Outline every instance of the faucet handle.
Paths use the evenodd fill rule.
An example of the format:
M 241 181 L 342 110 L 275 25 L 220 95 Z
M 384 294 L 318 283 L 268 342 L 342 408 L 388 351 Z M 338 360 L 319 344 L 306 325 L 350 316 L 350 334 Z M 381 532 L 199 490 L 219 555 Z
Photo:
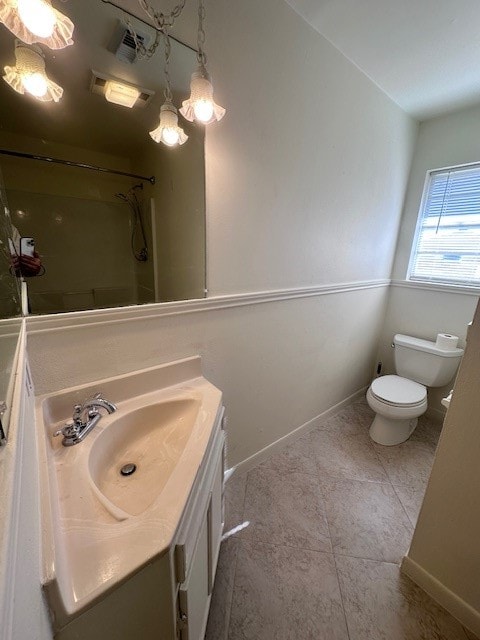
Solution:
M 80 404 L 75 404 L 74 406 L 72 418 L 73 422 L 73 424 L 77 424 L 81 423 L 81 418 L 83 411 L 84 407 Z
M 74 437 L 78 435 L 79 429 L 78 425 L 72 422 L 73 423 L 66 423 L 63 428 L 58 430 L 53 433 L 53 438 L 61 435 L 66 438 L 70 438 Z

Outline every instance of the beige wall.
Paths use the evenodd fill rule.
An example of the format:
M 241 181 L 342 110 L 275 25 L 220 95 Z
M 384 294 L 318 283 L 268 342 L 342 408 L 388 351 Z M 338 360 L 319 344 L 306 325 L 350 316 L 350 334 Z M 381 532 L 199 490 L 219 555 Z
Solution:
M 469 333 L 467 349 L 460 368 L 451 404 L 447 414 L 422 508 L 409 552 L 404 567 L 409 574 L 474 632 L 480 635 L 480 591 L 479 587 L 480 565 L 479 543 L 480 539 L 480 512 L 478 508 L 480 497 L 480 357 L 480 306 Z

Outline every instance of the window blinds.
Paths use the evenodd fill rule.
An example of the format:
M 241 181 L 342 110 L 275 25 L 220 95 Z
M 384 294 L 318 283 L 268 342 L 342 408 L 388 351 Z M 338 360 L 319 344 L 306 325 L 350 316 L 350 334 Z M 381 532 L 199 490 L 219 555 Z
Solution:
M 419 221 L 409 269 L 409 279 L 412 280 L 480 287 L 480 166 L 431 172 L 427 178 L 428 184 Z

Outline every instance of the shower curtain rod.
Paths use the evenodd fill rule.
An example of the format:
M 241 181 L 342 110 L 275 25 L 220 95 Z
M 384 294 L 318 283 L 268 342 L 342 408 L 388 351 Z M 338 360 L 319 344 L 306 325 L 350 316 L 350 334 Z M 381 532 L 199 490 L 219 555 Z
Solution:
M 137 179 L 155 184 L 155 176 L 147 177 L 131 173 L 118 170 L 105 168 L 85 163 L 81 163 L 40 155 L 0 149 L 0 154 L 7 155 L 20 158 L 37 160 L 57 164 L 92 170 L 104 173 L 109 173 Z

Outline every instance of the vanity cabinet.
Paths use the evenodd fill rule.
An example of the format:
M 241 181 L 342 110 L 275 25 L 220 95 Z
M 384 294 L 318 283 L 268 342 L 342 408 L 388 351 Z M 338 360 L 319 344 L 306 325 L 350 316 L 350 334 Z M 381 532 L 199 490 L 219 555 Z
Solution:
M 223 527 L 223 493 L 225 436 L 223 428 L 223 406 L 217 415 L 207 448 L 171 544 L 168 549 L 99 600 L 91 607 L 56 631 L 54 640 L 104 640 L 111 638 L 117 640 L 131 640 L 136 637 L 145 640 L 204 640 Z
M 203 640 L 207 622 L 209 607 L 217 564 L 223 526 L 223 486 L 224 464 L 224 431 L 220 427 L 214 439 L 209 458 L 204 467 L 202 477 L 199 478 L 199 488 L 192 495 L 181 523 L 175 549 L 175 568 L 178 587 L 177 602 L 177 629 L 181 640 Z

